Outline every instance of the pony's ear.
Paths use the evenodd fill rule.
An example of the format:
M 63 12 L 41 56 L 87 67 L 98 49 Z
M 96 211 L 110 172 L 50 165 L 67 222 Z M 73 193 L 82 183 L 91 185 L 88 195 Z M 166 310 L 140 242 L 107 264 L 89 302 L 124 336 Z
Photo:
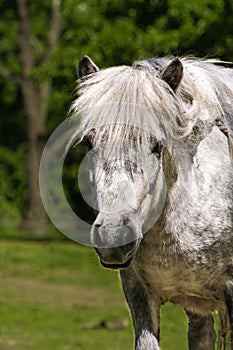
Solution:
M 183 66 L 181 61 L 177 58 L 175 58 L 162 70 L 161 75 L 162 80 L 164 80 L 171 88 L 171 89 L 175 91 L 179 85 L 182 79 L 183 75 Z
M 82 57 L 78 64 L 77 69 L 77 74 L 79 79 L 90 74 L 92 74 L 98 71 L 99 71 L 99 69 L 90 58 L 86 55 Z

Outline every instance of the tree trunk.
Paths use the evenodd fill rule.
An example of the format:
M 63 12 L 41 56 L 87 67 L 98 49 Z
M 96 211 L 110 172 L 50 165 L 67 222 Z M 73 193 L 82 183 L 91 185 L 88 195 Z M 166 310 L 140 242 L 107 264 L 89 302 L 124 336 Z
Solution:
M 32 47 L 31 48 L 32 37 L 29 14 L 29 2 L 26 0 L 17 0 L 19 17 L 19 46 L 20 52 L 19 57 L 21 62 L 22 72 L 20 78 L 20 86 L 22 94 L 27 126 L 27 148 L 26 163 L 28 186 L 28 210 L 20 227 L 31 231 L 37 235 L 42 235 L 45 230 L 47 222 L 47 217 L 41 199 L 39 187 L 39 167 L 43 146 L 43 141 L 45 138 L 45 125 L 48 114 L 48 109 L 47 105 L 51 92 L 51 79 L 39 86 L 32 75 L 33 69 L 38 63 L 38 60 Z M 60 31 L 60 12 L 61 0 L 51 0 L 51 13 L 50 26 L 47 37 L 47 46 L 45 50 L 44 56 L 40 63 L 43 64 L 51 60 L 52 51 L 58 42 Z
M 37 235 L 42 235 L 44 232 L 47 225 L 47 217 L 41 199 L 39 188 L 39 167 L 42 150 L 44 145 L 42 143 L 44 139 L 45 127 L 42 127 L 42 120 L 44 121 L 47 114 L 46 109 L 42 107 L 46 102 L 41 99 L 37 88 L 31 78 L 29 78 L 22 82 L 21 87 L 27 123 L 27 133 L 28 137 L 27 144 L 26 165 L 28 188 L 28 209 L 20 226 L 25 229 L 31 231 Z

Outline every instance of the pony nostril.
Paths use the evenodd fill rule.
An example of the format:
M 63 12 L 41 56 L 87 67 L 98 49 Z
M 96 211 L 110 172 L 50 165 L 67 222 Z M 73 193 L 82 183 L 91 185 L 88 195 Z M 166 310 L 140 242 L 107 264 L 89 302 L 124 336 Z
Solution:
M 93 225 L 97 228 L 99 228 L 103 225 L 97 223 L 98 224 Z
M 124 218 L 123 221 L 123 225 L 126 226 L 129 222 L 130 221 L 129 218 Z

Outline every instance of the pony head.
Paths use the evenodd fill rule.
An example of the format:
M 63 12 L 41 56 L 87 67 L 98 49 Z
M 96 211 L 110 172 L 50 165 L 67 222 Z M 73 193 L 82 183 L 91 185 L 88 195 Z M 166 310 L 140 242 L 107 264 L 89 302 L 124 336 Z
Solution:
M 101 71 L 88 56 L 84 56 L 78 64 L 78 76 L 81 81 L 81 95 L 74 104 L 74 110 L 81 116 L 79 132 L 81 138 L 89 150 L 89 174 L 95 200 L 95 205 L 99 213 L 92 227 L 91 234 L 92 243 L 96 250 L 103 266 L 113 268 L 123 268 L 128 267 L 136 252 L 144 233 L 148 231 L 160 216 L 164 208 L 167 192 L 167 186 L 164 176 L 162 160 L 171 132 L 167 126 L 172 124 L 177 127 L 182 116 L 179 110 L 175 95 L 183 76 L 183 65 L 179 59 L 175 59 L 165 67 L 157 70 L 149 63 L 144 63 L 143 69 L 138 62 L 132 67 L 119 67 L 106 69 Z M 164 107 L 164 99 L 170 108 Z

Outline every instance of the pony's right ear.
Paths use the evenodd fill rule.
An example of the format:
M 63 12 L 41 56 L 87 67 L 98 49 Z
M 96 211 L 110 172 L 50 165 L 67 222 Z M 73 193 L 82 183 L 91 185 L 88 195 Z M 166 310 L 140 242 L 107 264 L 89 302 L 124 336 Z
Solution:
M 162 80 L 163 80 L 170 86 L 173 91 L 175 91 L 179 85 L 182 79 L 183 75 L 183 66 L 181 61 L 177 58 L 175 58 L 162 70 L 161 75 Z
M 77 69 L 77 74 L 79 79 L 80 79 L 85 76 L 92 74 L 98 71 L 99 71 L 99 69 L 90 58 L 86 55 L 82 57 L 78 64 Z

